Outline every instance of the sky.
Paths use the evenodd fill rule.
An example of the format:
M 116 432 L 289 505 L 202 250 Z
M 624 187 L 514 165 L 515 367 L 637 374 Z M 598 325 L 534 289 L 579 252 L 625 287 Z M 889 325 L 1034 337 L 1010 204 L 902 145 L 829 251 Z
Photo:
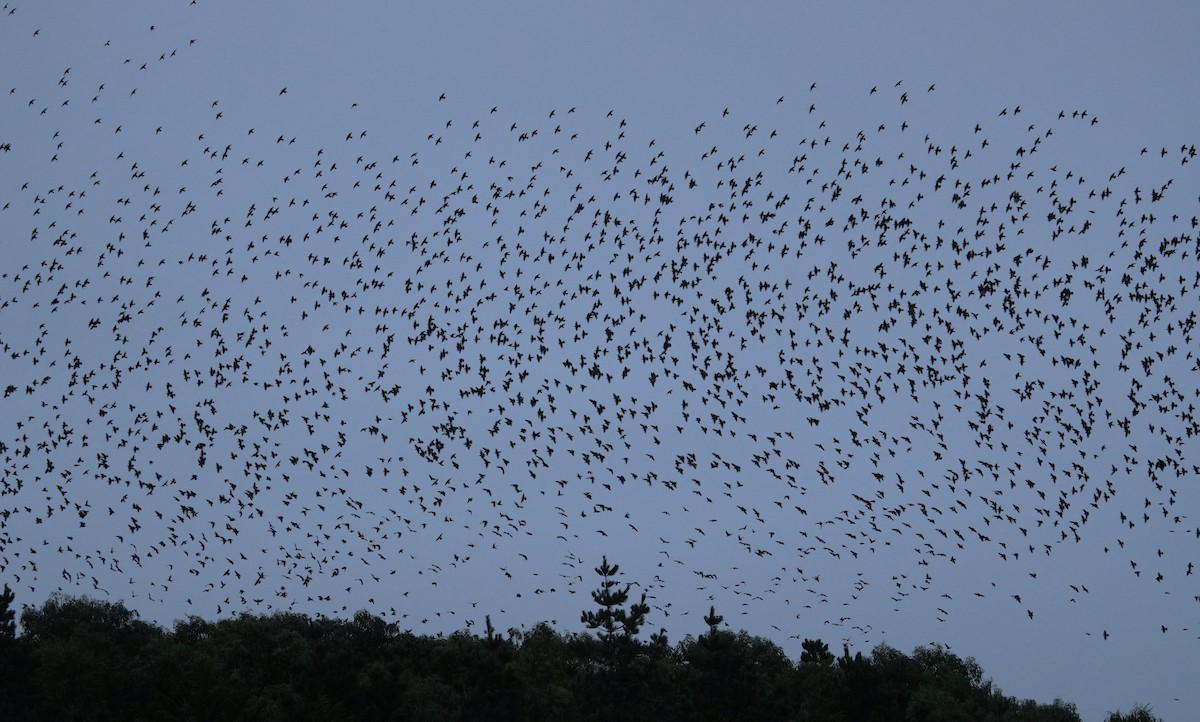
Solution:
M 649 625 L 676 640 L 705 630 L 701 617 L 714 604 L 728 626 L 772 638 L 795 658 L 805 637 L 865 652 L 883 642 L 904 651 L 935 641 L 978 661 L 1006 695 L 1075 702 L 1086 721 L 1144 702 L 1171 721 L 1200 706 L 1191 677 L 1200 656 L 1200 541 L 1195 454 L 1197 258 L 1199 83 L 1191 34 L 1200 13 L 1191 3 L 769 3 L 453 3 L 14 2 L 0 12 L 0 388 L 0 574 L 26 604 L 59 591 L 121 601 L 154 622 L 288 610 L 345 617 L 364 607 L 419 633 L 448 632 L 491 619 L 500 630 L 547 621 L 576 632 L 605 554 L 652 604 Z

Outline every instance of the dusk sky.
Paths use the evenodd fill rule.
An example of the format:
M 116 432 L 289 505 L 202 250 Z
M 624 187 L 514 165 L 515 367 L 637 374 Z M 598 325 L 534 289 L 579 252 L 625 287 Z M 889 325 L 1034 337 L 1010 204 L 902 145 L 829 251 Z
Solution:
M 1200 311 L 1197 6 L 1192 2 L 486 3 L 135 1 L 118 3 L 13 1 L 0 12 L 0 572 L 22 603 L 39 605 L 54 591 L 120 601 L 155 623 L 287 610 L 344 617 L 365 608 L 420 634 L 542 622 L 578 632 L 605 554 L 652 604 L 648 629 L 697 635 L 712 604 L 730 627 L 771 638 L 795 659 L 805 637 L 857 651 L 938 643 L 977 660 L 1006 695 L 1075 702 L 1086 721 L 1145 702 L 1167 720 L 1195 719 L 1200 641 L 1197 315 Z

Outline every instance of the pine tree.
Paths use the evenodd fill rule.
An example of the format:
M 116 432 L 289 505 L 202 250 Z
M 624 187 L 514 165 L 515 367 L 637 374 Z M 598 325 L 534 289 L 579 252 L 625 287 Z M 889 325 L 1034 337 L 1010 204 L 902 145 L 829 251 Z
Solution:
M 485 630 L 486 636 L 485 638 L 489 644 L 494 644 L 498 639 L 493 625 L 490 618 L 490 615 L 485 615 Z
M 805 639 L 802 644 L 802 653 L 800 657 L 801 664 L 814 664 L 826 666 L 831 665 L 835 659 L 827 644 L 820 640 Z
M 1 593 L 0 591 L 0 645 L 5 645 L 10 644 L 15 641 L 16 634 L 15 613 L 12 607 L 15 597 L 14 593 L 10 589 L 6 583 Z
M 656 653 L 661 654 L 666 653 L 669 649 L 669 642 L 667 632 L 665 628 L 660 628 L 659 632 L 651 634 L 650 639 L 650 648 Z
M 704 622 L 708 625 L 710 637 L 715 637 L 718 630 L 718 626 L 723 622 L 723 616 L 715 614 L 715 606 L 710 605 L 710 613 L 704 617 Z
M 29 719 L 31 686 L 30 681 L 32 666 L 26 651 L 16 638 L 16 631 L 14 603 L 14 594 L 6 584 L 0 592 L 0 719 L 16 720 Z
M 621 607 L 628 601 L 631 584 L 626 583 L 622 590 L 619 583 L 615 578 L 619 571 L 619 565 L 608 563 L 605 555 L 600 566 L 594 570 L 602 578 L 601 587 L 591 593 L 593 599 L 601 608 L 596 611 L 584 611 L 581 616 L 581 621 L 587 625 L 589 629 L 600 630 L 600 637 L 607 642 L 614 642 L 617 638 L 632 639 L 645 621 L 650 608 L 646 603 L 646 594 L 642 594 L 640 602 L 632 604 L 628 610 Z

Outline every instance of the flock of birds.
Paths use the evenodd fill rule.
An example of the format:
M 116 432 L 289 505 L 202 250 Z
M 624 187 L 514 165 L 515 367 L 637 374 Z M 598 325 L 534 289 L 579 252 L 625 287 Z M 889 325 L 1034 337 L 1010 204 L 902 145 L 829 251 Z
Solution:
M 1038 113 L 1011 105 L 950 139 L 923 128 L 920 104 L 939 89 L 896 82 L 864 90 L 881 119 L 854 127 L 828 122 L 818 82 L 770 101 L 763 121 L 727 108 L 666 138 L 650 138 L 620 112 L 557 107 L 532 117 L 489 106 L 443 119 L 425 133 L 354 125 L 335 132 L 258 125 L 253 108 L 208 97 L 188 119 L 161 121 L 138 96 L 139 84 L 203 45 L 203 38 L 141 58 L 107 47 L 109 65 L 59 68 L 52 82 L 4 87 L 0 144 L 0 390 L 0 575 L 32 603 L 57 589 L 124 599 L 151 616 L 293 609 L 343 615 L 363 606 L 412 625 L 454 629 L 502 606 L 518 621 L 578 612 L 597 583 L 591 567 L 607 553 L 651 596 L 659 625 L 716 602 L 802 638 L 820 618 L 856 640 L 876 633 L 856 610 L 871 599 L 946 620 L 976 597 L 1005 598 L 1015 615 L 1035 620 L 1041 604 L 1087 604 L 1095 575 L 1200 602 L 1194 567 L 1200 547 L 1189 446 L 1197 431 L 1198 192 L 1195 145 L 1149 146 L 1106 172 L 1078 171 L 1061 139 L 1085 139 L 1103 123 L 1083 109 Z M 17 8 L 5 4 L 0 36 L 30 32 Z M 1104 567 L 1079 568 L 1065 561 L 1083 547 Z M 258 104 L 287 103 L 283 84 Z M 433 114 L 457 99 L 430 97 Z M 1161 633 L 1197 633 L 1162 623 Z

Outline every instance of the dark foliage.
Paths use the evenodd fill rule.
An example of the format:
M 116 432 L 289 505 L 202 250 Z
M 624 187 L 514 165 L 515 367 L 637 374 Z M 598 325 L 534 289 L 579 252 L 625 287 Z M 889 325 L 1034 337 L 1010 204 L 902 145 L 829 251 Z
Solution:
M 596 611 L 584 611 L 581 615 L 581 620 L 589 629 L 598 630 L 606 643 L 612 643 L 619 639 L 632 639 L 637 633 L 644 622 L 650 608 L 646 603 L 646 594 L 642 594 L 640 602 L 632 604 L 628 610 L 622 607 L 628 601 L 631 584 L 626 583 L 623 589 L 616 578 L 619 572 L 619 566 L 608 562 L 604 556 L 600 566 L 594 570 L 601 578 L 601 587 L 590 594 L 600 608 Z
M 669 646 L 660 634 L 646 644 L 627 634 L 563 634 L 544 623 L 498 635 L 487 618 L 483 637 L 462 631 L 446 636 L 417 636 L 362 610 L 349 620 L 305 617 L 297 614 L 249 615 L 213 622 L 190 616 L 168 631 L 143 621 L 121 604 L 55 595 L 40 608 L 26 608 L 21 615 L 21 635 L 0 635 L 1 717 L 6 720 L 122 719 L 133 720 L 353 720 L 961 720 L 1007 722 L 1079 720 L 1073 705 L 1059 701 L 1043 704 L 1006 697 L 985 678 L 978 664 L 939 646 L 920 647 L 908 655 L 881 644 L 868 655 L 845 650 L 836 658 L 820 640 L 805 640 L 800 662 L 793 662 L 771 640 L 718 628 L 723 620 L 710 608 L 704 633 Z M 1125 719 L 1154 719 L 1145 708 L 1135 708 Z M 0 621 L 13 600 L 0 595 Z M 620 639 L 620 654 L 613 656 L 613 639 Z

